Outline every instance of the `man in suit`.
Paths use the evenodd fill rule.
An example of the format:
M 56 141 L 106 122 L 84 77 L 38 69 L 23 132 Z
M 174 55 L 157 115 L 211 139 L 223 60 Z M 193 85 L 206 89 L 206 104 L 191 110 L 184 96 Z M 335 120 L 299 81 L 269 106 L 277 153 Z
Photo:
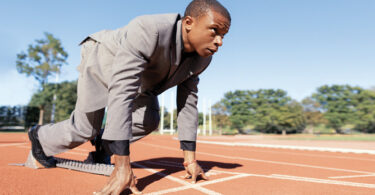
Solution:
M 204 179 L 208 179 L 195 159 L 196 137 L 198 125 L 197 94 L 198 90 L 199 74 L 207 68 L 213 55 L 223 43 L 222 39 L 229 29 L 231 20 L 229 12 L 217 0 L 193 0 L 187 7 L 183 18 L 178 14 L 149 15 L 137 17 L 126 26 L 115 30 L 106 30 L 95 33 L 86 38 L 81 44 L 81 63 L 77 68 L 80 73 L 77 92 L 78 96 L 76 107 L 71 115 L 70 119 L 54 124 L 32 127 L 29 132 L 29 137 L 32 143 L 32 153 L 35 159 L 45 167 L 55 167 L 54 155 L 76 147 L 94 138 L 100 131 L 105 110 L 107 106 L 107 117 L 104 131 L 102 136 L 104 148 L 110 153 L 114 155 L 115 168 L 108 182 L 98 194 L 118 194 L 128 186 L 134 193 L 140 193 L 135 186 L 135 179 L 130 166 L 129 143 L 140 139 L 157 128 L 159 123 L 159 107 L 157 96 L 169 88 L 177 85 L 177 112 L 178 136 L 184 155 L 184 165 L 187 172 L 187 177 L 192 177 L 194 184 L 198 175 Z

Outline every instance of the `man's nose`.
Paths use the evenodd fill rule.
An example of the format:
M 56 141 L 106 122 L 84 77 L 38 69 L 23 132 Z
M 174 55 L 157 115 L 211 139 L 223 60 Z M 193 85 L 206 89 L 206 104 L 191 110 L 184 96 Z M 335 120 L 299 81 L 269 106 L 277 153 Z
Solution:
M 222 46 L 223 42 L 222 38 L 223 39 L 221 36 L 216 36 L 214 41 L 215 45 L 219 46 L 218 47 Z

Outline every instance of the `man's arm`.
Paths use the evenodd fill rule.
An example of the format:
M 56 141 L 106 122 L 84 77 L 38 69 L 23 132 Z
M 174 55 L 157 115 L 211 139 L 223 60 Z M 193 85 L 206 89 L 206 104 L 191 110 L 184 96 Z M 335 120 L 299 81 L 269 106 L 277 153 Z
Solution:
M 192 178 L 192 183 L 196 183 L 196 179 L 199 174 L 203 179 L 207 180 L 208 178 L 204 173 L 204 172 L 197 162 L 195 154 L 196 148 L 196 140 L 198 124 L 198 111 L 197 106 L 198 96 L 197 98 L 199 78 L 198 75 L 194 75 L 182 83 L 177 87 L 177 113 L 178 135 L 180 142 L 180 147 L 183 151 L 184 159 L 184 165 L 186 172 L 185 178 Z
M 111 175 L 109 181 L 98 194 L 118 194 L 128 187 L 136 194 L 140 193 L 135 186 L 135 178 L 131 170 L 129 153 L 129 141 L 132 137 L 132 118 L 133 102 L 137 95 L 138 90 L 141 85 L 141 75 L 149 59 L 153 53 L 156 46 L 158 37 L 157 30 L 153 29 L 154 25 L 143 24 L 141 20 L 136 19 L 128 24 L 126 33 L 119 42 L 119 47 L 114 59 L 112 67 L 112 76 L 108 88 L 108 102 L 106 126 L 103 136 L 103 144 L 107 151 L 114 154 L 115 162 L 115 168 Z
M 196 140 L 198 124 L 198 108 L 197 110 L 198 95 L 197 97 L 199 79 L 198 75 L 194 75 L 189 78 L 177 86 L 177 117 L 178 133 L 178 137 L 180 141 L 191 141 L 195 142 Z M 183 147 L 183 145 L 180 146 Z
M 132 136 L 132 116 L 133 102 L 137 95 L 138 90 L 141 85 L 141 75 L 144 70 L 147 63 L 154 51 L 158 40 L 158 34 L 155 25 L 143 24 L 143 20 L 135 19 L 128 24 L 126 34 L 119 41 L 118 50 L 113 61 L 112 70 L 112 76 L 108 86 L 108 102 L 106 126 L 103 136 L 103 140 L 131 140 Z

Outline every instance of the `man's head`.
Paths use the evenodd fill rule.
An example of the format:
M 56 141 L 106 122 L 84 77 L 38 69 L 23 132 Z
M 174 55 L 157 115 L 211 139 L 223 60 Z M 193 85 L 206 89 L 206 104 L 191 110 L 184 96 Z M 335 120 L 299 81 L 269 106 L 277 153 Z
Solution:
M 231 20 L 230 14 L 226 8 L 221 5 L 218 1 L 214 0 L 193 0 L 187 7 L 185 11 L 185 15 L 183 19 L 182 26 L 184 46 L 184 52 L 196 52 L 203 57 L 207 57 L 213 55 L 223 43 L 224 36 L 228 31 L 230 26 Z

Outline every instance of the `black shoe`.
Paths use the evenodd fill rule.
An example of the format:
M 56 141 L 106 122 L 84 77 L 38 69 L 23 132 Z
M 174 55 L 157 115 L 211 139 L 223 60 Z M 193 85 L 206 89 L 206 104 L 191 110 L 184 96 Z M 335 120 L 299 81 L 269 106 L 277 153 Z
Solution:
M 33 157 L 41 164 L 45 167 L 48 168 L 56 167 L 56 158 L 55 160 L 53 156 L 46 156 L 39 141 L 38 135 L 39 125 L 37 125 L 29 129 L 28 134 L 29 138 L 31 142 L 32 152 Z
M 110 165 L 111 164 L 111 160 L 109 155 L 104 154 L 97 151 L 93 151 L 91 152 L 90 152 L 88 156 L 84 161 L 85 163 L 94 164 L 98 163 L 102 164 L 106 164 Z
M 102 139 L 102 135 L 104 130 L 102 129 L 100 132 L 94 139 L 90 140 L 90 141 L 95 147 L 96 151 L 90 152 L 88 156 L 84 162 L 86 163 L 95 164 L 95 163 L 106 164 L 110 165 L 111 163 L 111 155 L 108 154 L 105 150 L 102 144 L 103 144 Z

